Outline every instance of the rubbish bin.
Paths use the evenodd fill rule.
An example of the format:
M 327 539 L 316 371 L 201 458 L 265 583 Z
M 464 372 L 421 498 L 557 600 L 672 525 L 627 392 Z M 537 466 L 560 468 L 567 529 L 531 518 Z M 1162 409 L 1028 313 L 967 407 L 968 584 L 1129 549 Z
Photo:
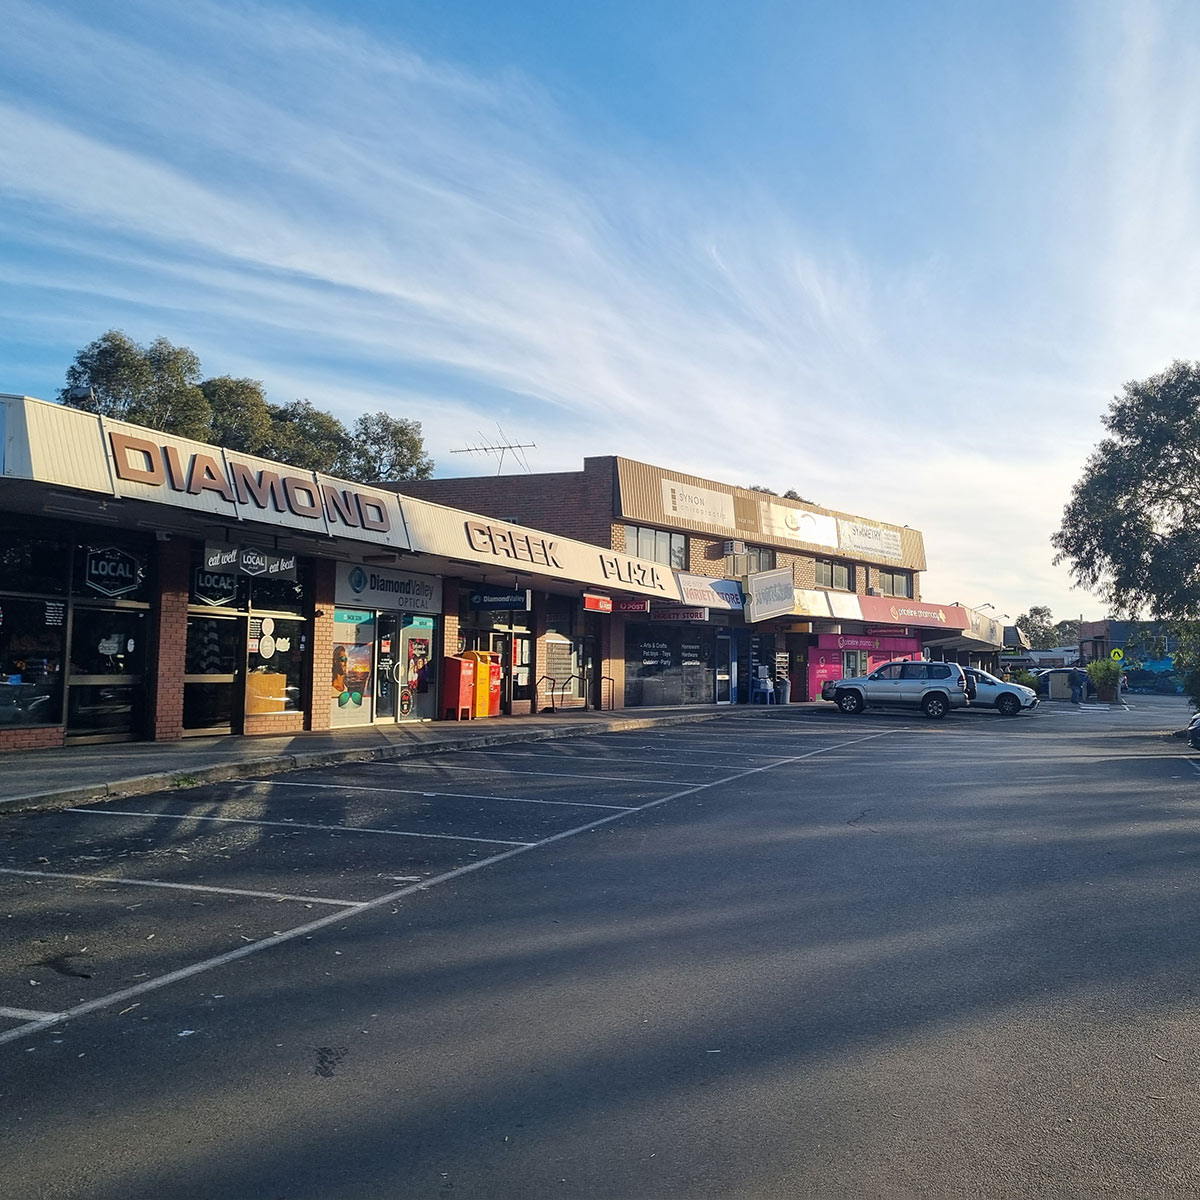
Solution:
M 473 662 L 475 666 L 474 691 L 472 714 L 473 718 L 485 718 L 500 715 L 500 709 L 502 671 L 499 654 L 491 651 L 466 651 L 462 657 Z
M 776 684 L 777 696 L 777 702 L 782 705 L 790 704 L 791 700 L 791 679 L 785 676 L 779 679 Z

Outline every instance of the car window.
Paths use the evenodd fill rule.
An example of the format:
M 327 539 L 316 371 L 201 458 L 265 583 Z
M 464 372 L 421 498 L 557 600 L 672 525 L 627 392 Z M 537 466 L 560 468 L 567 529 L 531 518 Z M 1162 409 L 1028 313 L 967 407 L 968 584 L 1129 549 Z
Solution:
M 875 671 L 871 676 L 872 679 L 883 679 L 894 680 L 900 678 L 900 674 L 901 664 L 889 664 Z
M 934 679 L 945 679 L 950 677 L 952 673 L 951 666 L 944 664 L 928 664 L 927 677 Z
M 906 680 L 917 679 L 922 679 L 926 677 L 926 663 L 910 663 L 904 664 L 902 669 L 901 678 Z

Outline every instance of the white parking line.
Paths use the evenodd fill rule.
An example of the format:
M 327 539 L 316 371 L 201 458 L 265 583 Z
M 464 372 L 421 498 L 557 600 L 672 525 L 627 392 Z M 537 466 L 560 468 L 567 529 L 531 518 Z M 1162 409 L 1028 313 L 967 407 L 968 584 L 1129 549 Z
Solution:
M 1193 758 L 1185 759 L 1193 769 L 1200 775 L 1200 762 Z
M 425 881 L 400 888 L 362 904 L 352 911 L 332 914 L 141 983 L 18 1027 L 0 1034 L 0 1045 L 37 1033 L 62 1022 L 88 1014 L 208 971 L 385 906 L 537 848 L 553 844 L 621 819 L 634 812 L 647 811 L 682 797 L 744 779 L 747 774 L 758 773 L 798 762 L 886 736 L 891 730 L 878 732 L 815 750 L 723 778 L 689 786 L 621 813 L 614 813 L 548 837 L 536 843 L 527 843 L 441 874 Z
M 612 781 L 624 783 L 639 782 L 662 785 L 674 782 L 670 780 L 646 778 L 633 776 L 613 776 L 560 772 L 544 772 L 459 766 L 455 764 L 440 763 L 436 765 L 445 769 L 478 773 L 499 774 L 536 777 L 561 777 L 585 781 Z M 689 764 L 681 763 L 673 766 L 686 766 Z M 761 768 L 747 768 L 747 770 L 756 770 Z M 791 761 L 786 758 L 779 761 Z
M 517 752 L 485 749 L 472 750 L 471 754 L 484 754 L 494 757 L 540 758 L 553 759 L 565 764 L 580 761 L 612 761 L 612 755 L 603 756 L 573 755 L 553 753 Z M 690 763 L 667 760 L 643 759 L 631 759 L 632 765 L 665 765 L 674 767 L 690 765 L 714 770 L 727 769 L 737 769 L 738 763 Z M 786 756 L 779 755 L 773 756 L 760 755 L 756 757 L 770 757 L 781 758 Z M 722 752 L 727 755 L 728 751 Z
M 208 885 L 186 884 L 112 876 L 0 868 L 0 874 L 27 877 L 61 879 L 210 893 L 270 899 L 278 901 L 298 901 L 351 908 L 360 907 L 363 902 L 334 899 L 311 896 L 229 888 Z
M 121 810 L 101 809 L 68 808 L 63 811 L 85 815 L 117 816 L 184 821 L 203 821 L 345 833 L 364 833 L 425 839 L 446 840 L 525 847 L 536 843 L 501 839 L 480 838 L 461 835 L 437 834 L 362 827 L 267 820 Z
M 265 784 L 274 787 L 314 788 L 336 790 L 349 790 L 390 794 L 408 794 L 426 797 L 441 797 L 513 802 L 529 804 L 574 807 L 584 807 L 622 811 L 631 811 L 630 806 L 613 805 L 574 801 L 558 801 L 516 797 L 497 796 L 482 794 L 468 794 L 420 789 L 391 788 L 355 785 L 310 783 L 268 779 L 236 781 L 238 786 L 245 784 Z
M 61 1018 L 62 1013 L 41 1012 L 41 1011 L 16 1008 L 0 1007 L 0 1018 L 27 1021 L 39 1021 Z

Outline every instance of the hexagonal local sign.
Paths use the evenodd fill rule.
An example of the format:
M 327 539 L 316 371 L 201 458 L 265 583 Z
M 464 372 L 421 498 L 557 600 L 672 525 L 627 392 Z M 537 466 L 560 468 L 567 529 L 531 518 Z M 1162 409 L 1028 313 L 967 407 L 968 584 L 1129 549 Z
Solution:
M 111 547 L 89 548 L 86 560 L 86 583 L 89 588 L 109 597 L 118 596 L 137 589 L 140 583 L 140 565 L 136 556 L 117 547 Z

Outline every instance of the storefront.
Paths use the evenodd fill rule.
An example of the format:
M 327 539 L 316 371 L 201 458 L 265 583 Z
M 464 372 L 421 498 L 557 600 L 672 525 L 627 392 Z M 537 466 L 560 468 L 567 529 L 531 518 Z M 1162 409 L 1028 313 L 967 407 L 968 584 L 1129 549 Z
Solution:
M 442 581 L 438 577 L 363 564 L 337 563 L 329 697 L 330 726 L 334 728 L 375 723 L 432 720 L 437 716 L 437 683 L 440 672 Z
M 138 735 L 143 720 L 153 578 L 150 539 L 119 531 L 79 531 L 60 521 L 30 519 L 0 531 L 0 729 L 64 724 L 66 737 L 74 741 L 123 740 Z

